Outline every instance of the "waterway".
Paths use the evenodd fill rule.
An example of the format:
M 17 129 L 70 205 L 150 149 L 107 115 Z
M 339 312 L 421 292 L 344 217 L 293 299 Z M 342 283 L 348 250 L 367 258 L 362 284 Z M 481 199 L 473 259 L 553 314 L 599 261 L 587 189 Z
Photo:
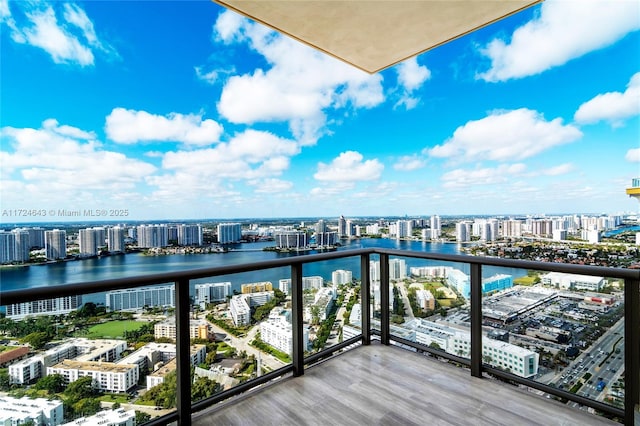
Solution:
M 261 251 L 263 247 L 274 246 L 272 241 L 234 245 L 228 253 L 147 256 L 140 253 L 135 253 L 23 267 L 0 269 L 0 290 L 4 292 L 17 289 L 111 279 L 185 270 L 248 263 L 294 256 L 299 254 Z M 356 239 L 343 242 L 343 246 L 338 250 L 377 247 L 451 254 L 460 254 L 461 245 L 448 243 L 435 243 L 415 241 L 400 241 L 392 239 Z M 279 279 L 289 278 L 290 268 L 275 268 L 273 269 L 192 280 L 192 294 L 196 283 L 228 281 L 232 283 L 232 289 L 239 290 L 243 283 L 271 281 L 277 289 Z M 303 276 L 321 276 L 326 280 L 331 280 L 332 272 L 338 269 L 352 270 L 354 278 L 359 278 L 359 257 L 353 257 L 306 264 L 303 268 Z M 484 277 L 499 273 L 511 274 L 515 277 L 526 275 L 526 271 L 517 269 L 486 267 L 482 269 Z M 443 262 L 406 258 L 407 267 L 444 265 Z M 83 301 L 92 301 L 96 303 L 104 303 L 104 292 L 83 297 Z M 446 266 L 454 266 L 469 274 L 468 265 L 450 263 Z M 312 251 L 300 253 L 305 254 L 316 253 Z

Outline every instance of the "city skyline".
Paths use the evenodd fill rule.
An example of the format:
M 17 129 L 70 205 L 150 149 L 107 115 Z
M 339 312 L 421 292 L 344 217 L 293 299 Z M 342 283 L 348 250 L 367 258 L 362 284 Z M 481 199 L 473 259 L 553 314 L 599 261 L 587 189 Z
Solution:
M 543 212 L 638 213 L 638 203 L 623 192 L 640 172 L 640 59 L 636 53 L 640 47 L 640 5 L 634 1 L 548 1 L 374 75 L 367 74 L 258 25 L 211 2 L 139 2 L 33 3 L 0 1 L 2 35 L 1 210 L 43 211 L 41 216 L 1 217 L 1 223 L 166 220 L 214 218 L 363 217 L 376 216 L 538 214 Z M 123 212 L 127 214 L 87 216 L 88 211 Z M 58 211 L 82 211 L 82 216 L 60 217 Z

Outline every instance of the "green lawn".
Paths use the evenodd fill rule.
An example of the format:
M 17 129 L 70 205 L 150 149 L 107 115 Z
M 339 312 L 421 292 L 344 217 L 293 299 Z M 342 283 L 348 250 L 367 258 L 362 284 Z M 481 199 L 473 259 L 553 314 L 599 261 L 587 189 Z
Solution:
M 129 331 L 136 330 L 142 327 L 147 322 L 141 322 L 129 320 L 123 321 L 112 321 L 90 327 L 87 334 L 82 337 L 91 338 L 122 338 L 125 331 Z
M 514 285 L 516 285 L 531 286 L 535 284 L 536 276 L 524 276 L 516 278 L 513 281 Z

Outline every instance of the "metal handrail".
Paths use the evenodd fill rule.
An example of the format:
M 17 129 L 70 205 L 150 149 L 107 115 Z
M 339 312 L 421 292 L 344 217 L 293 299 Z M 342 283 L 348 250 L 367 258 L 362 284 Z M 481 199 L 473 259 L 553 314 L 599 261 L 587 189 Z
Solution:
M 531 261 L 377 248 L 366 248 L 292 257 L 265 261 L 131 277 L 7 291 L 0 291 L 0 304 L 7 305 L 40 299 L 78 295 L 171 282 L 175 283 L 176 299 L 178 400 L 177 412 L 152 420 L 153 425 L 168 424 L 177 420 L 182 425 L 190 425 L 192 413 L 208 407 L 222 400 L 257 386 L 273 378 L 291 373 L 295 376 L 303 375 L 305 366 L 349 345 L 341 344 L 324 350 L 305 358 L 302 343 L 302 272 L 304 264 L 348 257 L 359 257 L 363 301 L 362 344 L 369 344 L 371 334 L 377 334 L 384 345 L 393 341 L 470 366 L 472 375 L 481 377 L 483 370 L 504 379 L 531 387 L 568 400 L 574 401 L 624 419 L 625 424 L 632 425 L 640 391 L 640 383 L 632 378 L 639 377 L 640 335 L 638 328 L 640 321 L 640 270 Z M 625 385 L 625 406 L 624 410 L 562 390 L 511 374 L 482 363 L 482 294 L 481 290 L 482 266 L 491 266 L 560 272 L 625 279 L 625 375 L 631 378 Z M 190 399 L 189 312 L 189 281 L 195 279 L 269 269 L 288 266 L 291 270 L 294 344 L 291 364 L 273 372 L 259 380 L 254 380 L 192 405 Z M 469 264 L 471 269 L 471 360 L 465 360 L 457 356 L 391 335 L 389 328 L 389 256 L 406 257 Z M 371 330 L 369 306 L 370 282 L 369 260 L 371 255 L 379 255 L 381 263 L 381 331 Z

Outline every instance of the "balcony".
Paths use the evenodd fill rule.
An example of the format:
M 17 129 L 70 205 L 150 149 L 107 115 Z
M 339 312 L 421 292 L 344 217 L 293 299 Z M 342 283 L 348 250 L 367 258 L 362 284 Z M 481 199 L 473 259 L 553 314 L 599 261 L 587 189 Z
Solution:
M 630 426 L 638 423 L 640 340 L 640 270 L 561 264 L 371 248 L 283 258 L 271 261 L 52 287 L 34 288 L 2 293 L 2 304 L 6 305 L 63 296 L 79 295 L 174 282 L 175 286 L 177 400 L 174 411 L 148 421 L 148 425 L 189 424 L 326 424 L 416 424 L 428 419 L 451 424 L 524 424 L 614 424 L 613 419 Z M 535 374 L 520 370 L 500 355 L 487 356 L 487 332 L 493 327 L 486 323 L 487 306 L 483 306 L 484 275 L 492 268 L 514 268 L 601 277 L 619 280 L 624 287 L 624 314 L 611 328 L 622 326 L 613 348 L 622 341 L 624 348 L 615 352 L 582 354 L 570 364 L 576 370 L 605 371 L 611 358 L 617 358 L 624 376 L 624 399 L 620 407 L 604 401 L 599 391 L 593 390 L 586 373 L 580 373 L 582 379 L 571 390 L 536 379 Z M 189 321 L 191 306 L 189 296 L 191 280 L 274 269 L 286 270 L 291 280 L 291 301 L 292 347 L 291 362 L 198 401 L 191 401 L 191 355 Z M 458 326 L 437 331 L 459 335 L 466 348 L 453 352 L 435 344 L 426 344 L 409 335 L 407 329 L 393 324 L 396 292 L 392 281 L 394 258 L 457 264 L 469 271 L 469 306 Z M 346 260 L 359 265 L 361 318 L 358 334 L 312 353 L 303 346 L 304 309 L 303 271 L 316 263 Z M 547 374 L 561 380 L 560 374 L 548 368 Z M 372 269 L 372 260 L 378 261 L 379 270 Z M 578 404 L 589 410 L 577 410 Z

